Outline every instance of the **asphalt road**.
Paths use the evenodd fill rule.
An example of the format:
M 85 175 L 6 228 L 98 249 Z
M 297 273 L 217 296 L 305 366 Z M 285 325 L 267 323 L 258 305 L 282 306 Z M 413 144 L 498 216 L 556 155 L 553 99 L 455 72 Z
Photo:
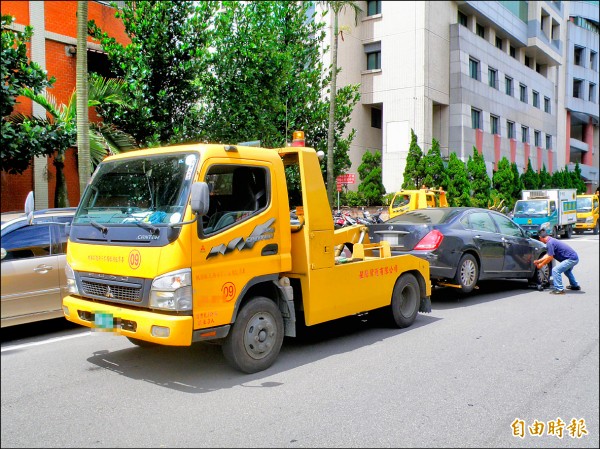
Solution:
M 499 281 L 482 283 L 480 289 L 463 298 L 452 288 L 434 289 L 431 314 L 420 314 L 412 327 L 402 330 L 381 328 L 366 316 L 319 325 L 301 340 L 286 338 L 279 358 L 269 370 L 249 376 L 230 369 L 217 346 L 195 345 L 189 348 L 138 349 L 124 338 L 76 327 L 61 319 L 39 325 L 3 329 L 1 351 L 1 447 L 477 447 L 599 447 L 599 237 L 587 234 L 568 241 L 582 257 L 574 272 L 583 290 L 558 297 L 527 287 L 525 281 Z M 516 437 L 521 424 L 525 434 Z

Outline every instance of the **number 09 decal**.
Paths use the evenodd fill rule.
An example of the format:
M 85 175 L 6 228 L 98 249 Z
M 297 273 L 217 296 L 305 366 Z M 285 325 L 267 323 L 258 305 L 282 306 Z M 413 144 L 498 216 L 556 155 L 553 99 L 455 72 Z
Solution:
M 226 282 L 228 283 L 223 284 L 222 288 L 221 288 L 223 300 L 226 301 L 230 301 L 235 297 L 236 289 L 234 284 L 230 282 Z
M 139 251 L 137 250 L 132 250 L 129 254 L 128 261 L 130 268 L 135 270 L 136 269 L 140 266 L 141 262 L 141 255 Z

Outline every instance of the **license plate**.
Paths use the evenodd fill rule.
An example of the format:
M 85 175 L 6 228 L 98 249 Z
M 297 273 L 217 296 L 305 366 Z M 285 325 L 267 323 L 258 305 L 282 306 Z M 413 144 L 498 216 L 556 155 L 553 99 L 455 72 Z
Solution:
M 115 321 L 111 313 L 99 312 L 94 313 L 94 328 L 100 331 L 110 331 L 108 332 L 114 331 L 115 327 Z

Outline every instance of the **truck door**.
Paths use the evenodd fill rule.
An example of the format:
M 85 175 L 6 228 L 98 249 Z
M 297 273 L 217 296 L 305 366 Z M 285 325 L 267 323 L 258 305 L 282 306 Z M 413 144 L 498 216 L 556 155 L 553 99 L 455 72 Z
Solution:
M 236 300 L 255 277 L 279 272 L 281 268 L 280 246 L 281 226 L 276 220 L 273 192 L 274 179 L 270 175 L 271 171 L 268 162 L 260 165 L 253 161 L 236 161 L 215 159 L 206 164 L 200 176 L 201 180 L 208 183 L 210 191 L 209 210 L 198 226 L 198 236 L 192 243 L 192 253 L 193 277 L 196 285 L 194 293 L 194 328 L 215 326 L 230 323 Z

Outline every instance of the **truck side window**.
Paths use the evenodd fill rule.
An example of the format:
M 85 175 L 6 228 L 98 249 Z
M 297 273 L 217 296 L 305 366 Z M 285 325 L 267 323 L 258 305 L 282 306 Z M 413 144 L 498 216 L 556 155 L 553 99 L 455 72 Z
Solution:
M 266 207 L 269 201 L 267 175 L 267 170 L 262 167 L 233 165 L 214 165 L 209 169 L 205 181 L 209 184 L 210 192 L 210 208 L 203 225 L 204 235 L 210 235 L 243 220 L 255 214 Z

